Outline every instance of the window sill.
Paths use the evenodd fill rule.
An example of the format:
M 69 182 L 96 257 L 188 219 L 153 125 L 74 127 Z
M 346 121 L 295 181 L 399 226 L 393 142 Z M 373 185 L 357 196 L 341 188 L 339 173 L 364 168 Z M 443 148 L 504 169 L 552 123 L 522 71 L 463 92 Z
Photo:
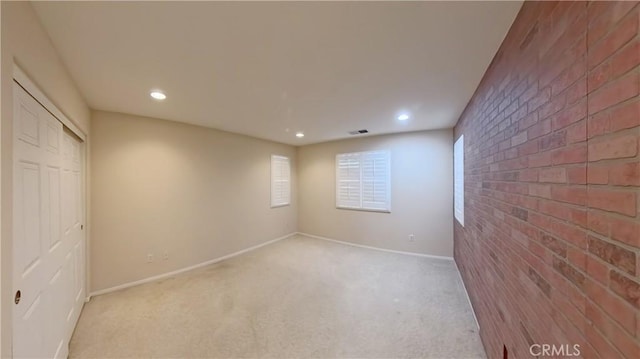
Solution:
M 278 208 L 283 207 L 290 206 L 290 203 L 286 203 L 288 204 L 271 205 L 270 208 Z
M 366 212 L 385 213 L 390 213 L 392 212 L 388 209 L 368 209 L 364 208 L 346 207 L 338 207 L 337 205 L 336 209 L 343 210 L 349 210 Z

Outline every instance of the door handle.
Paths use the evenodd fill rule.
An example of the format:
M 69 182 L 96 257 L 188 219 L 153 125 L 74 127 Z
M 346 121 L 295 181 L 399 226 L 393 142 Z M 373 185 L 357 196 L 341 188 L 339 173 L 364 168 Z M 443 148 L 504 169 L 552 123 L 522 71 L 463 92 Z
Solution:
M 19 304 L 21 297 L 21 292 L 22 291 L 18 290 L 15 295 L 14 300 L 14 301 L 16 305 Z

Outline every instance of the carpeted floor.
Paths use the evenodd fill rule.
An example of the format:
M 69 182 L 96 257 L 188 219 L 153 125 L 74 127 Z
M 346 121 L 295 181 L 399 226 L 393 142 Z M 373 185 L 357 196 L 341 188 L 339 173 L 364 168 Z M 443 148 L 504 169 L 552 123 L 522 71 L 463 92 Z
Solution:
M 186 358 L 348 358 L 485 358 L 484 352 L 470 308 L 454 263 L 449 261 L 376 251 L 300 236 L 295 236 L 211 266 L 164 280 L 96 297 L 86 304 L 70 346 L 70 358 L 128 358 L 159 357 Z

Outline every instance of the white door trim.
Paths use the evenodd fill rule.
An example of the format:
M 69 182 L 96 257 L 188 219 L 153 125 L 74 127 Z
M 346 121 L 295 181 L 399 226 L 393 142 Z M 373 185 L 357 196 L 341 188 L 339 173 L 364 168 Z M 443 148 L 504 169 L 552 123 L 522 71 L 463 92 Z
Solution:
M 81 130 L 58 109 L 26 74 L 18 65 L 14 63 L 13 74 L 14 80 L 42 105 L 48 111 L 75 134 L 84 142 L 86 142 L 86 134 Z

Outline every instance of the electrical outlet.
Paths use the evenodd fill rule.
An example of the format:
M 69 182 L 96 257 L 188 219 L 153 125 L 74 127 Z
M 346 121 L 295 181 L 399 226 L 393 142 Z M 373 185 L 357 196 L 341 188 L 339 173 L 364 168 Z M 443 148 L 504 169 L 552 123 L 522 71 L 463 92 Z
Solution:
M 154 255 L 151 253 L 150 252 L 147 256 L 147 263 L 152 263 L 154 259 Z
M 413 241 L 411 242 L 415 241 L 415 237 L 414 234 L 410 234 L 409 237 L 409 241 Z
M 163 260 L 167 260 L 169 259 L 169 255 L 168 251 L 165 251 L 163 254 Z

